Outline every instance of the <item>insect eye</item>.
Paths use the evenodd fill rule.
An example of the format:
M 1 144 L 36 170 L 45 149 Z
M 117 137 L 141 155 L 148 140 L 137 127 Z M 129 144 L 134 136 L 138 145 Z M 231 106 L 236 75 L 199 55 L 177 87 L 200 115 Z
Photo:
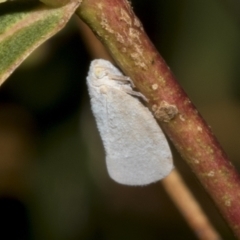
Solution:
M 101 67 L 95 67 L 94 70 L 94 74 L 96 77 L 96 78 L 100 79 L 104 77 L 105 75 L 106 77 L 106 71 L 103 71 L 105 70 Z

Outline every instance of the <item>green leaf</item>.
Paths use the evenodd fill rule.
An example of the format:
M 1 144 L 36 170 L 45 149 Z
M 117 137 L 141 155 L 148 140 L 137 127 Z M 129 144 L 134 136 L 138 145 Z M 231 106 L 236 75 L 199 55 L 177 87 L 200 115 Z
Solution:
M 70 2 L 72 0 L 39 0 L 48 6 L 54 7 L 58 7 L 63 6 Z
M 7 77 L 17 68 L 28 55 L 40 45 L 64 27 L 80 3 L 78 2 L 72 2 L 60 8 L 50 8 L 42 4 L 30 3 L 14 3 L 7 2 L 5 3 L 1 3 L 0 14 L 0 85 L 4 82 Z

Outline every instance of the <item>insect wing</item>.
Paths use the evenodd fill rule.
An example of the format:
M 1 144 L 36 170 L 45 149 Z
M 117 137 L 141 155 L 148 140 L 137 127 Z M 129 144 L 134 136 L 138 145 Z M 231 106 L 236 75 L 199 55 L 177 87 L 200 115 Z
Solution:
M 106 153 L 106 160 L 108 172 L 112 179 L 119 183 L 129 185 L 145 185 L 160 180 L 169 174 L 173 167 L 171 152 L 166 139 L 151 112 L 136 98 L 126 93 L 113 88 L 108 90 L 104 96 L 106 109 L 102 114 L 106 116 L 106 118 L 99 122 L 98 127 L 102 138 Z
M 129 84 L 123 85 L 108 76 L 112 75 L 123 76 L 121 72 L 117 69 L 109 62 L 100 59 L 92 62 L 87 80 L 93 113 L 102 139 L 106 154 L 106 161 L 108 172 L 112 179 L 119 183 L 129 185 L 145 185 L 160 180 L 169 174 L 173 167 L 171 152 L 166 139 L 151 112 L 140 102 L 138 98 L 132 96 L 131 93 L 136 94 L 131 88 Z

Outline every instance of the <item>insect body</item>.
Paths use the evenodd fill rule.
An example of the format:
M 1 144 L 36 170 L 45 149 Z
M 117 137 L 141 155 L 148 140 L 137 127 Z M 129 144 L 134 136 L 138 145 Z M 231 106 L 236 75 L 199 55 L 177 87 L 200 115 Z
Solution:
M 146 98 L 140 93 L 132 90 L 131 79 L 125 76 L 109 62 L 98 58 L 91 63 L 87 79 L 87 83 L 91 100 L 91 107 L 96 120 L 97 126 L 102 139 L 106 154 L 106 161 L 108 172 L 112 179 L 119 183 L 129 185 L 145 185 L 159 180 L 167 176 L 173 168 L 172 155 L 166 139 L 151 112 L 139 101 L 139 97 Z

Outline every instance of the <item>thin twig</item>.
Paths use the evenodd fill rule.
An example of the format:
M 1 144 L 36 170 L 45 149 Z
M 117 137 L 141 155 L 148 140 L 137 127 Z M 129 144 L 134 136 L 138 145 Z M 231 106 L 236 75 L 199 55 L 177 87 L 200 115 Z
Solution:
M 204 240 L 220 240 L 221 238 L 220 236 L 211 224 L 207 218 L 205 214 L 183 181 L 177 170 L 173 170 L 169 176 L 162 180 L 162 184 L 174 203 L 182 214 L 189 225 L 193 230 L 199 239 Z

